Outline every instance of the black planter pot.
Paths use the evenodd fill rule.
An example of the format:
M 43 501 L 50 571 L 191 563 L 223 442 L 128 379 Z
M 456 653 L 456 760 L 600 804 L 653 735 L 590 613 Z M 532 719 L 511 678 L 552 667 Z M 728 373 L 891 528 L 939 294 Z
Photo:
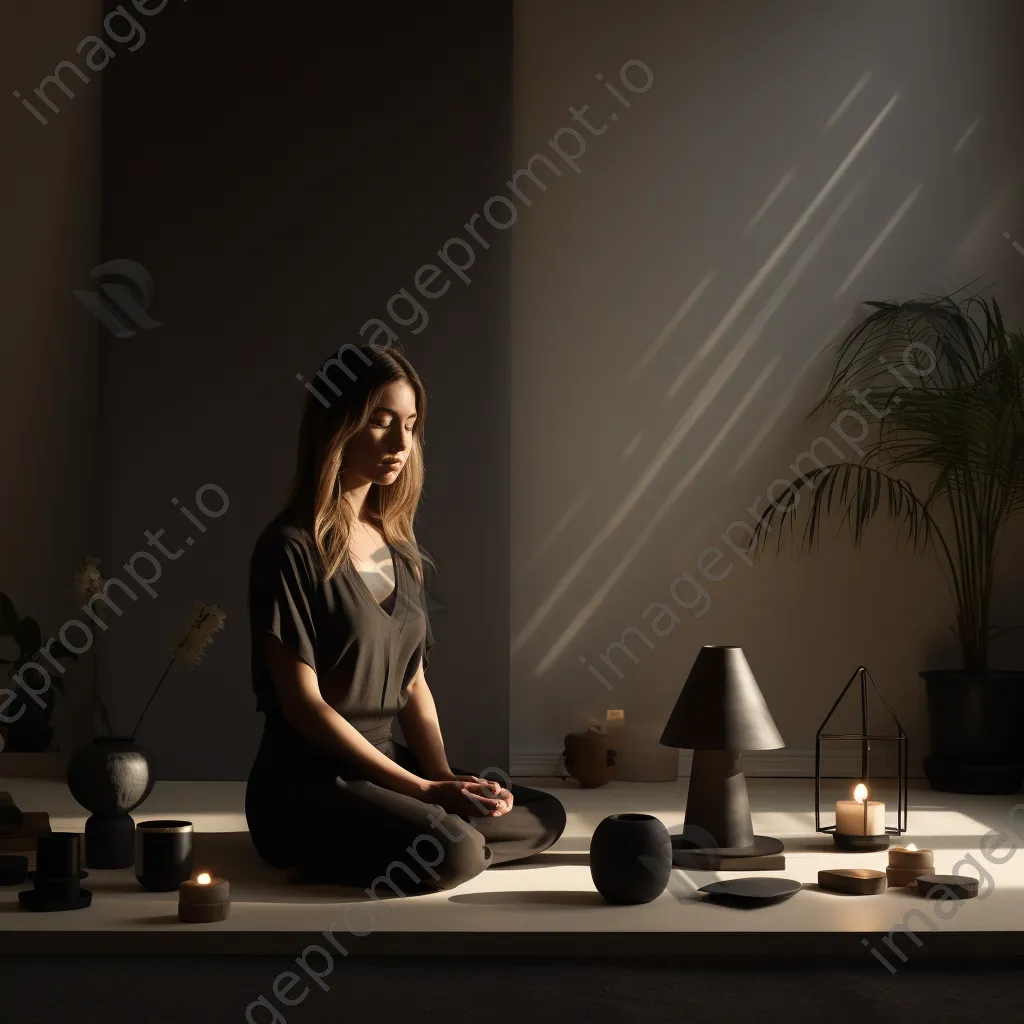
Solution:
M 672 853 L 671 838 L 665 825 L 656 817 L 642 813 L 620 813 L 605 817 L 595 829 L 590 846 L 590 870 L 595 887 L 608 902 L 619 904 L 638 904 L 650 902 L 658 897 L 666 888 L 672 870 Z
M 92 812 L 85 826 L 86 867 L 112 869 L 132 866 L 134 862 L 134 840 L 135 824 L 129 812 L 142 803 L 151 793 L 155 780 L 147 757 L 130 737 L 102 737 L 76 751 L 69 761 L 67 769 L 68 786 L 75 800 Z
M 982 674 L 973 674 L 958 670 L 931 670 L 920 673 L 925 682 L 930 738 L 929 753 L 924 762 L 925 772 L 932 788 L 940 791 L 981 794 L 1017 793 L 1024 779 L 1024 672 L 991 670 Z

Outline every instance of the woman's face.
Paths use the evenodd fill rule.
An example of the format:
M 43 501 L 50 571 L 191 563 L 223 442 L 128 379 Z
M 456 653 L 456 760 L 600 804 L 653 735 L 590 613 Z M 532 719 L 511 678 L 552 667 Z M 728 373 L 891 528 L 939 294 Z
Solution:
M 367 482 L 388 485 L 397 479 L 412 449 L 414 429 L 417 417 L 414 389 L 404 381 L 390 384 L 384 391 L 367 424 L 360 433 L 351 439 L 345 451 L 343 470 L 348 483 L 356 485 Z

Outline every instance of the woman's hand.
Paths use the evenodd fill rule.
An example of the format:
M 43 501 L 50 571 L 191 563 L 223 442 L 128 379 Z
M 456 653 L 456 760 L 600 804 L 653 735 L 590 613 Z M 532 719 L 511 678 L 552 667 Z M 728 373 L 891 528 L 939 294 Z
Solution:
M 473 784 L 469 791 L 497 799 L 502 805 L 491 812 L 491 817 L 506 813 L 512 809 L 513 803 L 512 793 L 495 780 L 490 780 L 472 775 L 454 775 L 449 768 L 445 773 L 441 773 L 440 781 L 461 781 Z
M 429 774 L 427 778 L 434 781 L 462 781 L 475 783 L 484 787 L 488 787 L 496 793 L 500 791 L 501 787 L 499 783 L 472 775 L 456 775 L 449 768 L 441 771 Z
M 481 779 L 474 776 L 456 776 L 457 780 L 466 781 L 468 792 L 474 795 L 479 795 L 498 801 L 499 806 L 491 811 L 490 816 L 499 816 L 506 813 L 512 809 L 513 799 L 511 792 L 493 780 Z
M 438 804 L 447 811 L 465 817 L 501 816 L 512 809 L 512 795 L 498 785 L 474 776 L 463 776 L 446 780 L 430 780 L 422 797 L 424 801 Z

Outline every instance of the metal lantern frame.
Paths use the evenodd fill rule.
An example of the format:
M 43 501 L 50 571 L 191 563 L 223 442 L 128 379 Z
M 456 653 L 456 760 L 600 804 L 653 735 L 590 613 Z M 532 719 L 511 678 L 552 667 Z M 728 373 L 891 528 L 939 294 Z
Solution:
M 835 835 L 838 825 L 822 826 L 820 802 L 821 764 L 821 739 L 861 742 L 861 781 L 870 789 L 870 773 L 869 756 L 871 741 L 895 741 L 897 745 L 897 809 L 895 826 L 885 825 L 885 835 L 900 835 L 907 830 L 908 804 L 908 746 L 906 734 L 898 718 L 864 665 L 860 665 L 854 672 L 834 703 L 816 733 L 815 756 L 815 820 L 816 832 Z M 828 733 L 824 731 L 852 685 L 858 678 L 861 714 L 861 731 L 857 733 Z M 867 698 L 869 681 L 895 725 L 896 735 L 873 734 L 870 730 Z M 892 779 L 891 774 L 879 778 Z

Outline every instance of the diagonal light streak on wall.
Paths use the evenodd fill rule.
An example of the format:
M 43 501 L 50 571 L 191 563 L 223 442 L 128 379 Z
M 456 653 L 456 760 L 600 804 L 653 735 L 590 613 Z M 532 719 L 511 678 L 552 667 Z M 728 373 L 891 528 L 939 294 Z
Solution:
M 585 491 L 579 496 L 562 516 L 545 539 L 541 543 L 530 558 L 523 563 L 515 574 L 517 577 L 529 572 L 550 549 L 558 537 L 576 514 L 584 506 L 590 494 Z
M 703 278 L 684 301 L 654 341 L 635 366 L 630 376 L 631 380 L 636 378 L 639 373 L 648 366 L 665 342 L 672 334 L 682 320 L 689 312 L 714 278 L 717 271 L 711 271 Z
M 833 297 L 837 300 L 844 294 L 885 242 L 888 237 L 899 223 L 916 200 L 922 189 L 922 185 L 918 184 L 891 217 L 847 276 Z
M 575 561 L 533 614 L 512 644 L 511 653 L 518 652 L 574 581 L 591 557 L 624 521 L 692 428 L 734 373 L 758 338 L 765 325 L 785 300 L 836 224 L 862 189 L 861 181 L 853 188 L 820 229 L 775 291 L 660 447 L 651 462 L 627 497 L 611 515 L 594 539 Z M 646 537 L 684 488 L 678 483 L 642 536 Z M 569 629 L 556 644 L 559 653 L 585 621 L 582 613 L 577 615 Z M 539 665 L 546 667 L 556 655 L 548 653 Z M 592 610 L 599 602 L 595 597 L 586 606 Z M 701 465 L 710 454 L 711 448 L 703 454 Z M 601 592 L 602 596 L 611 584 L 607 582 Z
M 786 390 L 775 405 L 759 431 L 736 461 L 730 473 L 733 477 L 745 465 L 759 448 L 790 404 L 797 387 L 804 378 L 816 359 L 831 346 L 839 332 L 843 329 L 850 318 L 848 312 L 825 333 L 826 340 L 804 362 L 794 376 Z
M 828 120 L 823 130 L 823 133 L 828 131 L 842 116 L 866 85 L 871 77 L 871 71 L 868 71 L 861 77 Z
M 980 119 L 976 118 L 963 134 L 956 144 L 953 151 L 954 156 L 964 147 L 975 131 L 979 123 Z
M 624 449 L 620 457 L 622 461 L 627 461 L 639 444 L 643 436 L 643 431 L 639 431 Z
M 677 483 L 661 506 L 591 598 L 579 611 L 565 630 L 534 669 L 534 676 L 540 676 L 556 662 L 567 646 L 594 613 L 611 591 L 620 577 L 634 564 L 634 559 L 655 529 L 677 500 L 701 471 L 711 456 L 733 429 L 753 399 L 763 386 L 781 360 L 781 356 L 775 356 L 760 373 L 757 379 L 734 409 L 711 443 Z
M 667 398 L 673 397 L 697 367 L 718 343 L 740 314 L 744 311 L 763 282 L 786 254 L 818 209 L 825 201 L 888 115 L 897 101 L 900 93 L 896 92 L 852 148 L 825 185 L 807 207 L 790 230 L 746 286 L 712 333 L 676 379 L 667 392 Z
M 749 233 L 763 217 L 796 176 L 796 167 L 793 167 L 786 173 L 748 223 L 744 231 L 745 234 Z

